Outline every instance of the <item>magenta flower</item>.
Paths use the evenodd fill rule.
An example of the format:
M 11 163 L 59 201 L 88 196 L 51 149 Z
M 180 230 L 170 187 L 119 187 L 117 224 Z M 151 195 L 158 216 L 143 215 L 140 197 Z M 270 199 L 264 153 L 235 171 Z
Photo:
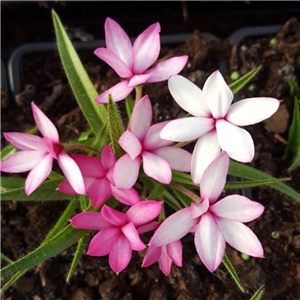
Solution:
M 72 155 L 72 157 L 79 167 L 83 177 L 85 188 L 85 193 L 88 193 L 92 204 L 94 207 L 98 207 L 106 201 L 111 195 L 124 204 L 130 206 L 140 202 L 140 197 L 136 190 L 132 188 L 128 189 L 120 189 L 116 187 L 113 178 L 113 171 L 116 161 L 115 156 L 110 146 L 104 146 L 101 152 L 101 160 L 95 157 L 84 155 Z M 62 192 L 69 194 L 77 194 L 71 186 L 69 181 L 65 180 L 59 185 L 58 189 Z
M 159 123 L 151 126 L 152 116 L 152 108 L 150 100 L 148 96 L 144 96 L 136 105 L 133 111 L 130 121 L 130 130 L 125 131 L 119 140 L 119 144 L 127 153 L 120 158 L 116 163 L 113 176 L 116 184 L 119 188 L 127 189 L 133 186 L 137 179 L 142 157 L 143 161 L 143 167 L 144 171 L 147 175 L 164 184 L 169 184 L 172 177 L 171 169 L 187 172 L 190 172 L 191 155 L 188 151 L 178 148 L 169 146 L 172 142 L 160 138 L 160 133 L 162 129 L 168 122 Z
M 194 203 L 189 207 L 183 209 L 177 212 L 166 219 L 157 230 L 150 241 L 149 246 L 156 247 L 169 244 L 179 240 L 189 232 L 191 231 L 195 232 L 195 246 L 199 256 L 206 267 L 212 272 L 217 268 L 223 259 L 226 242 L 234 248 L 241 252 L 254 257 L 263 257 L 263 249 L 261 244 L 255 234 L 243 223 L 252 221 L 260 216 L 263 212 L 264 208 L 260 203 L 252 201 L 245 197 L 240 195 L 234 195 L 228 196 L 215 203 L 222 191 L 226 182 L 226 177 L 229 166 L 229 158 L 227 152 L 222 152 L 208 167 L 205 171 L 202 177 L 200 187 L 201 203 Z
M 237 126 L 245 126 L 254 124 L 268 118 L 277 111 L 279 104 L 279 100 L 265 97 L 261 98 L 250 98 L 239 101 L 231 105 L 233 98 L 233 93 L 227 85 L 219 71 L 215 71 L 207 80 L 203 87 L 203 91 L 187 79 L 181 76 L 174 76 L 169 79 L 168 84 L 170 92 L 176 101 L 180 106 L 195 117 L 186 118 L 170 121 L 161 133 L 161 138 L 179 142 L 191 140 L 198 138 L 192 157 L 191 175 L 195 184 L 199 184 L 203 173 L 208 165 L 217 157 L 221 150 L 226 151 L 232 159 L 242 162 L 251 162 L 254 156 L 254 146 L 252 138 L 247 131 Z
M 160 50 L 160 26 L 158 22 L 149 27 L 142 33 L 138 36 L 133 45 L 128 36 L 119 24 L 108 17 L 105 23 L 105 30 L 106 44 L 107 48 L 97 48 L 94 53 L 112 67 L 121 78 L 127 79 L 117 84 L 100 95 L 96 99 L 96 103 L 107 103 L 109 94 L 115 102 L 122 100 L 130 94 L 134 87 L 144 83 L 149 83 L 160 82 L 166 80 L 171 76 L 179 73 L 183 69 L 187 62 L 188 56 L 174 57 L 166 60 L 149 69 L 149 68 L 158 58 Z
M 57 159 L 58 164 L 75 191 L 80 194 L 84 194 L 85 190 L 82 175 L 79 168 L 73 159 L 65 153 L 62 146 L 59 141 L 59 136 L 56 128 L 54 125 L 42 111 L 32 102 L 31 104 L 35 121 L 37 126 L 43 137 L 41 137 L 25 133 L 4 133 L 5 139 L 11 143 L 15 147 L 23 151 L 21 151 L 16 153 L 3 160 L 1 166 L 1 171 L 12 173 L 20 173 L 30 171 L 25 183 L 25 192 L 28 196 L 44 182 L 52 170 L 53 159 Z
M 109 254 L 109 264 L 114 272 L 119 273 L 126 268 L 130 261 L 132 256 L 132 250 L 136 251 L 140 251 L 146 248 L 145 245 L 139 237 L 139 228 L 143 228 L 140 231 L 146 232 L 146 226 L 150 230 L 156 227 L 155 222 L 148 223 L 158 216 L 161 210 L 161 203 L 156 201 L 146 201 L 140 202 L 134 205 L 125 213 L 119 212 L 105 205 L 102 207 L 101 213 L 97 212 L 83 212 L 72 218 L 71 223 L 73 226 L 79 229 L 92 230 L 99 230 L 100 232 L 95 235 L 90 242 L 87 254 L 93 256 L 104 256 Z

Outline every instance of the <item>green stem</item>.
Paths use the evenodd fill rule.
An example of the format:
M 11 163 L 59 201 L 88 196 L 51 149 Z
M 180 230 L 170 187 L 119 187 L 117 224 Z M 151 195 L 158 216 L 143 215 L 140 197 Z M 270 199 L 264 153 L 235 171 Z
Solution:
M 99 155 L 100 153 L 97 149 L 91 146 L 82 144 L 63 144 L 64 149 L 68 151 L 73 150 L 84 150 L 93 152 Z
M 184 194 L 195 202 L 198 203 L 202 202 L 201 201 L 201 198 L 189 190 L 180 185 L 176 183 L 171 182 L 169 185 Z
M 137 86 L 135 87 L 136 95 L 134 107 L 136 105 L 138 101 L 142 98 L 142 85 Z

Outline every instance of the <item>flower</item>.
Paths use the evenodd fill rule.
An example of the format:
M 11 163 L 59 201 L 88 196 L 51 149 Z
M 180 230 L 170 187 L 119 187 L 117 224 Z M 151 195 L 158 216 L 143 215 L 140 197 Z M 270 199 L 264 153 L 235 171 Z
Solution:
M 188 56 L 174 57 L 159 63 L 153 68 L 148 69 L 158 58 L 160 50 L 160 26 L 158 22 L 149 27 L 142 33 L 138 36 L 133 45 L 126 33 L 118 23 L 107 17 L 105 24 L 105 35 L 107 48 L 97 48 L 94 53 L 112 67 L 121 78 L 127 79 L 117 84 L 100 95 L 95 99 L 96 103 L 108 103 L 109 93 L 115 102 L 122 100 L 131 93 L 134 87 L 147 82 L 148 83 L 160 82 L 166 80 L 171 76 L 179 73 L 183 69 L 187 62 Z
M 152 116 L 152 108 L 150 100 L 147 96 L 143 96 L 136 105 L 133 111 L 130 121 L 130 130 L 125 131 L 119 139 L 119 144 L 127 153 L 118 160 L 115 166 L 113 175 L 116 185 L 120 188 L 126 189 L 132 187 L 136 181 L 138 176 L 142 156 L 143 162 L 143 169 L 147 175 L 164 184 L 169 184 L 172 177 L 171 168 L 179 171 L 188 172 L 190 171 L 191 154 L 187 151 L 179 148 L 169 146 L 172 142 L 160 138 L 160 131 L 168 122 L 159 123 L 151 126 Z
M 120 189 L 116 187 L 112 175 L 116 160 L 115 156 L 110 146 L 104 146 L 101 152 L 101 161 L 97 157 L 93 157 L 85 155 L 72 155 L 72 157 L 79 167 L 82 174 L 85 186 L 85 192 L 89 194 L 92 204 L 95 208 L 98 207 L 106 201 L 111 195 L 124 204 L 130 206 L 140 202 L 140 197 L 136 190 L 132 188 L 128 189 Z M 68 180 L 64 180 L 59 186 L 58 189 L 62 192 L 69 194 L 77 194 L 70 184 Z
M 161 138 L 178 142 L 191 140 L 199 138 L 194 149 L 192 156 L 191 175 L 195 184 L 199 184 L 203 173 L 206 168 L 218 155 L 222 149 L 228 153 L 231 158 L 241 162 L 251 162 L 254 156 L 254 145 L 251 135 L 245 130 L 238 127 L 254 124 L 268 118 L 275 113 L 279 106 L 279 100 L 265 97 L 244 99 L 231 105 L 233 98 L 233 93 L 227 85 L 219 71 L 215 71 L 206 81 L 202 91 L 198 87 L 188 80 L 181 76 L 174 76 L 169 79 L 168 83 L 169 89 L 173 97 L 180 106 L 194 117 L 180 119 L 169 122 L 161 132 Z
M 240 195 L 234 195 L 228 196 L 217 202 L 216 201 L 222 192 L 226 182 L 226 177 L 229 166 L 229 157 L 226 152 L 222 152 L 208 167 L 205 171 L 202 177 L 200 187 L 201 203 L 194 203 L 190 206 L 179 211 L 169 217 L 162 223 L 153 236 L 149 244 L 150 246 L 157 247 L 172 243 L 179 240 L 189 232 L 191 231 L 195 232 L 194 242 L 198 254 L 200 258 L 209 271 L 213 272 L 220 264 L 224 256 L 225 246 L 226 242 L 234 248 L 241 252 L 254 257 L 263 257 L 263 249 L 261 244 L 255 234 L 243 223 L 252 221 L 260 216 L 264 212 L 264 207 L 259 203 Z
M 126 268 L 130 261 L 132 256 L 132 250 L 136 251 L 140 251 L 146 248 L 139 236 L 139 230 L 145 232 L 147 226 L 150 231 L 153 226 L 149 222 L 158 216 L 161 210 L 161 203 L 156 201 L 149 200 L 135 204 L 125 213 L 119 212 L 105 205 L 102 208 L 100 213 L 91 211 L 87 212 L 82 212 L 71 219 L 71 224 L 78 229 L 93 230 L 100 230 L 92 239 L 89 245 L 87 254 L 93 256 L 104 256 L 109 254 L 109 264 L 114 272 L 119 273 Z
M 44 182 L 52 170 L 53 159 L 57 159 L 58 164 L 74 190 L 79 194 L 84 194 L 85 190 L 82 175 L 79 168 L 73 159 L 65 153 L 62 146 L 59 141 L 59 136 L 56 128 L 54 125 L 42 111 L 32 102 L 31 104 L 36 125 L 44 138 L 26 133 L 13 133 L 15 132 L 4 133 L 5 139 L 11 143 L 15 147 L 23 151 L 21 151 L 16 153 L 3 160 L 1 166 L 1 171 L 12 173 L 20 173 L 30 171 L 25 183 L 25 192 L 28 196 Z

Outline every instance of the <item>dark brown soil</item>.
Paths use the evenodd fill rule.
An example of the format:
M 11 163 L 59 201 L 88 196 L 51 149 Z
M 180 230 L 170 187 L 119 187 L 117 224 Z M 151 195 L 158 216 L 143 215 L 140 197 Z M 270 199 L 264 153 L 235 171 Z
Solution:
M 226 252 L 234 265 L 247 292 L 243 295 L 238 289 L 223 265 L 212 274 L 203 266 L 194 248 L 192 235 L 183 240 L 184 250 L 183 268 L 173 266 L 170 276 L 165 277 L 155 264 L 145 269 L 140 267 L 144 253 L 134 253 L 132 261 L 127 268 L 117 276 L 109 267 L 107 258 L 97 258 L 88 256 L 84 253 L 69 285 L 64 282 L 76 248 L 72 247 L 55 258 L 41 264 L 30 271 L 4 293 L 4 299 L 52 300 L 135 299 L 185 300 L 194 299 L 248 299 L 264 283 L 266 290 L 263 299 L 294 300 L 299 299 L 300 287 L 300 204 L 269 187 L 260 187 L 251 190 L 252 199 L 261 202 L 266 208 L 264 214 L 257 220 L 249 224 L 262 242 L 266 258 L 243 260 L 238 252 L 227 246 Z M 224 41 L 220 42 L 203 38 L 199 32 L 195 32 L 194 39 L 185 44 L 163 47 L 160 58 L 185 54 L 189 54 L 189 62 L 182 74 L 202 88 L 207 77 L 225 62 L 224 72 L 227 82 L 231 82 L 230 73 L 237 70 L 241 76 L 260 64 L 264 66 L 252 83 L 253 87 L 249 89 L 249 85 L 238 94 L 240 98 L 259 96 L 270 96 L 283 100 L 280 110 L 271 120 L 247 128 L 254 140 L 256 151 L 255 158 L 251 165 L 276 177 L 292 177 L 288 184 L 299 192 L 300 172 L 298 168 L 290 174 L 287 170 L 292 161 L 282 159 L 292 114 L 293 100 L 289 94 L 289 88 L 283 77 L 287 76 L 299 82 L 300 76 L 300 25 L 296 20 L 292 20 L 282 28 L 278 35 L 244 39 L 236 49 Z M 59 128 L 62 142 L 77 138 L 88 126 L 77 106 L 66 80 L 57 54 L 50 52 L 46 55 L 29 56 L 24 60 L 22 70 L 22 92 L 8 102 L 2 102 L 2 131 L 26 131 L 34 126 L 29 103 L 34 100 L 47 114 Z M 2 252 L 15 261 L 38 246 L 54 224 L 65 207 L 66 202 L 31 203 L 11 202 L 2 202 Z M 154 113 L 153 122 L 158 122 L 184 115 L 170 95 L 166 82 L 145 86 L 143 94 L 148 94 L 152 101 Z M 99 92 L 103 91 L 119 81 L 114 71 L 92 54 L 86 52 L 80 54 L 93 83 Z M 8 96 L 3 91 L 2 100 Z M 276 36 L 276 42 L 269 43 Z M 119 107 L 123 111 L 123 102 Z

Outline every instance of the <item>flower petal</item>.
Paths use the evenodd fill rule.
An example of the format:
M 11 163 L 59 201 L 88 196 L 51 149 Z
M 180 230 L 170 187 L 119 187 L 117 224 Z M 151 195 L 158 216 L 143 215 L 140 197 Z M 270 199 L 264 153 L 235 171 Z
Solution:
M 109 50 L 113 52 L 130 68 L 132 67 L 132 45 L 130 40 L 128 36 L 121 26 L 115 21 L 111 18 L 107 18 L 105 24 L 105 33 L 106 45 Z
M 148 247 L 147 251 L 142 263 L 142 267 L 147 267 L 153 264 L 158 260 L 161 255 L 162 249 L 162 247 Z
M 201 179 L 204 172 L 208 166 L 219 154 L 221 149 L 219 143 L 217 135 L 216 130 L 212 130 L 201 137 L 198 140 L 193 151 L 191 165 L 191 175 L 192 179 L 195 184 L 200 184 Z
M 171 258 L 168 255 L 167 251 L 166 246 L 162 246 L 162 252 L 160 258 L 158 259 L 159 265 L 161 270 L 165 276 L 168 276 L 171 270 L 172 262 Z
M 262 214 L 264 210 L 264 206 L 257 202 L 252 201 L 245 197 L 240 195 L 231 195 L 224 198 L 216 203 L 210 207 L 210 211 L 219 217 L 236 221 L 241 222 L 249 222 L 257 218 Z
M 120 189 L 117 187 L 113 185 L 111 185 L 111 188 L 112 194 L 117 200 L 126 205 L 127 205 L 131 206 L 140 202 L 140 197 L 138 193 L 134 188 L 126 189 Z
M 281 102 L 278 99 L 265 97 L 259 97 L 257 98 L 250 98 L 239 101 L 231 105 L 229 110 L 226 116 L 226 120 L 231 123 L 238 126 L 245 126 L 255 124 L 264 120 L 268 118 L 274 114 L 277 110 Z
M 209 207 L 209 201 L 206 197 L 201 203 L 192 203 L 191 206 L 192 214 L 192 218 L 198 218 L 205 213 L 206 213 Z
M 106 205 L 104 205 L 101 210 L 101 215 L 109 222 L 114 225 L 119 227 L 124 225 L 125 223 L 126 225 L 126 216 L 125 214 L 114 209 Z
M 228 153 L 229 157 L 236 160 L 240 162 L 252 162 L 254 155 L 254 146 L 253 141 L 251 135 L 247 131 L 232 124 L 224 120 L 219 120 L 216 124 L 217 133 L 219 142 L 222 149 Z
M 132 160 L 128 154 L 125 154 L 117 161 L 114 168 L 113 175 L 114 180 L 117 187 L 123 189 L 128 189 L 132 187 L 135 183 L 136 182 L 138 177 L 141 159 L 139 156 L 133 160 Z
M 121 227 L 121 229 L 126 238 L 129 240 L 131 247 L 132 250 L 139 251 L 143 250 L 147 247 L 145 245 L 140 238 L 138 233 L 133 223 L 129 223 L 125 225 Z
M 203 93 L 200 88 L 190 81 L 182 76 L 178 75 L 176 76 L 172 76 L 168 81 L 168 86 L 171 94 L 179 106 L 186 111 L 192 115 L 198 117 L 211 118 L 211 113 L 203 97 Z
M 159 34 L 160 30 L 160 26 L 159 23 L 155 23 L 147 28 L 147 29 L 138 36 L 133 45 L 133 69 L 135 74 L 141 74 L 153 64 L 157 59 L 159 55 L 160 49 L 160 38 Z
M 168 255 L 177 266 L 181 267 L 182 265 L 182 244 L 180 240 L 179 240 L 177 241 L 176 241 L 167 245 L 166 246 L 167 251 Z
M 183 172 L 190 172 L 191 170 L 191 160 L 192 154 L 187 151 L 183 149 L 175 147 L 167 146 L 166 147 L 162 147 L 154 150 L 152 152 L 157 155 L 165 159 L 169 162 L 171 169 L 177 170 Z
M 204 172 L 200 182 L 200 193 L 202 199 L 208 198 L 210 203 L 214 203 L 218 199 L 222 192 L 224 188 L 226 181 L 228 171 L 229 167 L 229 155 L 225 152 L 221 152 L 218 156 L 207 168 Z
M 150 177 L 164 184 L 168 184 L 171 182 L 172 176 L 170 165 L 167 160 L 161 157 L 150 152 L 144 151 L 142 152 L 143 162 L 143 168 L 145 173 Z
M 164 139 L 179 142 L 187 141 L 196 139 L 196 138 L 200 137 L 214 128 L 214 119 L 210 118 L 188 117 L 190 118 L 183 118 L 174 120 L 168 123 L 164 128 L 161 133 L 161 138 Z
M 145 233 L 151 231 L 152 231 L 158 228 L 161 223 L 161 221 L 153 221 L 145 225 L 139 227 L 137 230 L 139 234 Z
M 96 97 L 95 102 L 98 104 L 107 104 L 108 102 L 109 96 L 110 94 L 114 102 L 116 102 L 120 101 L 124 99 L 131 93 L 134 88 L 135 87 L 128 87 L 128 85 L 129 81 L 125 80 L 124 80 L 105 91 L 98 96 Z
M 148 74 L 152 74 L 151 75 L 149 79 L 147 79 L 147 83 L 151 83 L 164 81 L 169 79 L 171 76 L 176 75 L 181 72 L 181 71 L 185 66 L 188 60 L 188 56 L 184 55 L 185 56 L 173 57 L 171 58 L 159 63 L 154 67 L 150 69 L 149 69 L 144 73 Z
M 141 226 L 148 223 L 157 217 L 161 211 L 162 203 L 157 201 L 147 200 L 148 201 L 144 201 L 140 202 L 129 208 L 127 212 L 126 211 L 127 220 L 132 223 L 137 227 Z
M 105 176 L 106 172 L 102 165 L 101 161 L 96 157 L 88 156 L 89 155 L 72 154 L 71 156 L 74 160 L 78 166 L 81 172 L 84 177 L 102 178 Z
M 116 163 L 116 159 L 114 154 L 110 145 L 107 145 L 103 147 L 101 153 L 101 161 L 102 165 L 106 171 L 107 171 L 114 167 L 115 163 Z
M 218 119 L 219 118 L 223 118 L 226 114 L 230 106 L 233 99 L 233 94 L 230 88 L 229 88 L 220 72 L 217 70 L 211 75 L 209 77 L 206 81 L 203 88 L 203 96 L 214 118 Z
M 201 260 L 211 273 L 218 267 L 222 261 L 224 255 L 225 249 L 225 241 L 224 237 L 212 215 L 208 212 L 202 216 L 195 234 L 195 246 L 198 254 Z
M 44 137 L 48 137 L 51 141 L 55 143 L 59 143 L 59 137 L 57 129 L 47 116 L 32 102 L 31 105 L 35 122 L 39 130 Z
M 75 228 L 87 230 L 101 230 L 113 227 L 113 225 L 109 222 L 102 216 L 100 212 L 89 211 L 87 212 L 83 212 L 76 215 L 70 220 L 70 222 Z
M 78 195 L 74 190 L 70 184 L 68 180 L 63 180 L 65 181 L 62 181 L 59 185 L 57 189 L 61 192 L 67 194 L 74 195 Z
M 216 221 L 225 238 L 226 242 L 234 248 L 239 251 L 248 255 L 255 257 L 263 257 L 263 249 L 261 244 L 257 237 L 249 227 L 240 222 L 225 219 L 216 217 Z
M 103 204 L 106 200 L 107 201 L 112 194 L 110 182 L 105 178 L 104 178 L 97 180 L 90 185 L 88 191 L 92 205 L 96 208 Z
M 131 78 L 129 82 L 128 87 L 135 87 L 144 83 L 147 82 L 147 81 L 151 75 L 152 74 L 142 74 L 140 75 L 135 75 Z
M 142 148 L 142 146 L 139 140 L 138 139 L 131 131 L 127 130 L 121 135 L 121 136 L 118 142 L 123 149 L 129 154 L 132 160 L 134 160 L 137 156 L 141 154 Z

